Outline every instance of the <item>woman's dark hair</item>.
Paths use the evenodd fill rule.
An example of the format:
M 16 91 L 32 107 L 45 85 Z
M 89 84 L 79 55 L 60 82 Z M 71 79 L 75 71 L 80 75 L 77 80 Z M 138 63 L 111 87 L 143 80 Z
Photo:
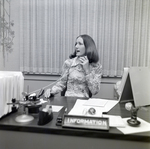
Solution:
M 99 61 L 99 57 L 98 52 L 94 41 L 89 35 L 83 34 L 85 35 L 81 35 L 76 38 L 76 39 L 80 37 L 83 39 L 84 44 L 85 48 L 85 52 L 86 50 L 85 54 L 87 57 L 89 61 L 89 63 L 93 63 L 91 62 L 96 63 Z M 69 56 L 70 59 L 74 58 L 75 56 L 76 58 L 76 51 L 75 49 L 74 53 Z M 76 43 L 75 44 L 76 46 Z

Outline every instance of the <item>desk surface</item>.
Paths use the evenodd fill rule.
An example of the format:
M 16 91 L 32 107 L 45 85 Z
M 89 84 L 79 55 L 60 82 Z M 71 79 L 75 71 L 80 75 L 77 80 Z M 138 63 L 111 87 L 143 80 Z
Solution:
M 7 130 L 25 132 L 31 132 L 38 133 L 51 134 L 73 136 L 78 136 L 96 138 L 103 138 L 121 140 L 139 141 L 144 142 L 150 142 L 150 132 L 138 133 L 137 134 L 125 135 L 117 129 L 112 127 L 108 130 L 110 131 L 94 130 L 79 129 L 69 128 L 63 128 L 60 126 L 56 126 L 56 119 L 58 115 L 58 113 L 56 112 L 54 112 L 54 117 L 52 121 L 45 125 L 41 126 L 37 125 L 38 121 L 38 115 L 34 115 L 35 119 L 29 123 L 28 124 L 24 124 L 18 123 L 15 121 L 16 116 L 17 116 L 23 113 L 22 112 L 21 110 L 17 111 L 19 112 L 13 113 L 5 117 L 0 120 L 0 130 Z M 71 110 L 75 103 L 77 98 L 73 97 L 54 97 L 50 99 L 52 105 L 58 105 L 65 106 L 68 108 L 68 112 Z M 116 115 L 120 115 L 123 117 L 121 118 L 130 117 L 130 112 L 126 110 L 124 104 L 122 103 L 118 104 L 107 114 Z M 150 122 L 150 116 L 149 111 L 147 112 L 148 111 L 139 110 L 138 115 L 138 117 Z

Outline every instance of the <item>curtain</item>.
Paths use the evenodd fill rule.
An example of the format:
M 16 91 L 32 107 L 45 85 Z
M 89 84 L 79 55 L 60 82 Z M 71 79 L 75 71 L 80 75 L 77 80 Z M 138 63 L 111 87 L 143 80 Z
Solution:
M 122 75 L 124 67 L 139 66 L 150 66 L 150 0 L 80 0 L 19 0 L 19 16 L 18 21 L 19 31 L 19 35 L 20 63 L 20 68 L 22 72 L 41 74 L 60 74 L 63 63 L 74 50 L 75 41 L 77 36 L 81 34 L 88 34 L 93 38 L 96 44 L 100 58 L 100 62 L 103 67 L 103 75 L 113 77 Z

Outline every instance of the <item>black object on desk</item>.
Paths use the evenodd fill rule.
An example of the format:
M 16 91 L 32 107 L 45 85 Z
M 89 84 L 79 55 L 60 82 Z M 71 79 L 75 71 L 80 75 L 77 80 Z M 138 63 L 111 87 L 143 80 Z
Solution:
M 13 99 L 12 97 L 12 103 L 7 103 L 7 105 L 12 105 L 12 112 L 17 112 L 18 110 L 19 109 L 15 106 L 18 104 L 19 104 L 14 97 Z
M 64 117 L 65 112 L 66 114 L 67 109 L 68 108 L 64 107 L 60 110 L 58 117 L 57 118 L 56 125 L 58 126 L 62 126 L 62 122 Z
M 44 125 L 48 123 L 53 119 L 53 115 L 52 108 L 50 105 L 47 105 L 46 108 L 45 108 L 40 111 L 39 112 L 39 118 L 38 125 Z
M 39 113 L 39 108 L 43 105 L 38 105 L 34 104 L 36 105 L 30 105 L 26 106 L 28 109 L 28 113 L 30 114 L 34 114 Z

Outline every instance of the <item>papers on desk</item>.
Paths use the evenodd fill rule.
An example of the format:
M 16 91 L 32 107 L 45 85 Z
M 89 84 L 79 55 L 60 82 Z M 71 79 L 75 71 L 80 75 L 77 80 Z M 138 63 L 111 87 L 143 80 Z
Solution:
M 123 118 L 123 119 L 125 126 L 124 128 L 116 128 L 119 130 L 123 133 L 126 134 L 131 134 L 145 132 L 150 131 L 150 123 L 147 122 L 140 118 L 137 118 L 137 120 L 138 120 L 142 123 L 137 127 L 133 127 L 129 125 L 128 126 L 127 120 L 131 118 Z
M 102 115 L 102 113 L 101 109 L 97 106 L 98 107 L 84 105 L 87 101 L 88 100 L 84 100 L 78 99 L 77 100 L 74 106 L 68 114 L 71 115 L 82 115 L 91 116 L 88 112 L 87 112 L 89 108 L 94 107 L 96 111 L 96 114 L 92 116 L 94 116 L 101 117 Z
M 107 111 L 114 107 L 114 105 L 118 104 L 116 102 L 116 101 L 114 102 L 110 100 L 100 99 L 93 99 L 85 100 L 77 99 L 77 100 L 74 106 L 68 114 L 71 115 L 89 116 L 96 117 L 104 117 L 109 118 L 109 126 L 112 127 L 125 127 L 125 125 L 121 117 L 119 116 L 110 115 L 102 114 L 102 112 Z M 95 115 L 91 115 L 86 111 L 92 107 L 94 107 L 95 111 L 96 109 L 96 113 Z M 107 106 L 107 107 L 104 106 L 108 105 Z M 112 106 L 111 104 L 112 102 Z
M 52 111 L 55 112 L 59 112 L 63 107 L 64 106 L 52 105 Z
M 77 100 L 73 108 L 70 112 L 72 114 L 77 114 L 82 115 L 85 110 L 90 108 L 93 107 L 95 108 L 98 113 L 97 112 L 96 116 L 99 116 L 103 113 L 101 112 L 106 112 L 106 113 L 112 109 L 119 101 L 106 99 L 92 98 L 88 99 L 90 100 L 85 100 L 77 99 Z
M 125 124 L 121 116 L 111 115 L 109 115 L 103 114 L 103 117 L 109 118 L 109 126 L 112 127 L 124 128 L 125 126 Z
M 87 106 L 93 106 L 100 107 L 104 107 L 108 101 L 108 100 L 103 99 L 99 99 L 91 98 L 85 102 L 84 105 Z
M 96 106 L 100 108 L 102 112 L 106 112 L 106 113 L 110 111 L 119 101 L 117 100 L 104 99 L 98 98 L 89 98 L 91 99 L 87 100 L 87 103 L 86 101 L 84 105 L 94 106 L 95 107 Z

